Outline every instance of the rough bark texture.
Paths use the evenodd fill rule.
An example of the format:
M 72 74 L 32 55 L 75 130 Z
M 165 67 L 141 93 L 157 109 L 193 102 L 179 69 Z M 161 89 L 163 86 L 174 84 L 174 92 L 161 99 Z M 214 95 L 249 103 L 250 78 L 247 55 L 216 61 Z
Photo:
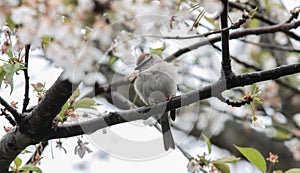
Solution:
M 33 109 L 31 113 L 27 114 L 23 114 L 23 118 L 19 124 L 11 130 L 4 136 L 0 139 L 0 173 L 4 173 L 8 172 L 9 165 L 21 151 L 31 144 L 35 144 L 48 137 L 49 133 L 53 128 L 52 127 L 53 120 L 60 111 L 62 107 L 71 95 L 73 91 L 73 88 L 77 88 L 77 85 L 74 85 L 67 80 L 63 80 L 59 78 L 48 91 L 44 97 L 37 106 Z

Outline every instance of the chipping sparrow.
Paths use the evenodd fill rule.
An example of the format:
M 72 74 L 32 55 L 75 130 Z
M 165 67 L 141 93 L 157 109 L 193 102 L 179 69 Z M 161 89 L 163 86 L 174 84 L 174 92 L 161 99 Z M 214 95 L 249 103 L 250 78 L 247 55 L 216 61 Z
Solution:
M 177 68 L 170 64 L 162 60 L 159 56 L 155 55 L 147 54 L 142 54 L 138 59 L 137 63 L 137 67 L 136 69 L 140 71 L 134 83 L 134 87 L 136 92 L 144 103 L 150 105 L 148 104 L 153 104 L 162 102 L 167 100 L 176 95 L 177 87 L 176 81 L 177 75 Z M 171 131 L 169 121 L 168 112 L 164 112 L 160 117 L 156 114 L 156 119 L 160 118 L 159 119 L 162 129 L 165 150 L 171 148 L 175 149 L 175 145 Z M 174 121 L 175 118 L 175 113 L 174 116 L 171 116 Z

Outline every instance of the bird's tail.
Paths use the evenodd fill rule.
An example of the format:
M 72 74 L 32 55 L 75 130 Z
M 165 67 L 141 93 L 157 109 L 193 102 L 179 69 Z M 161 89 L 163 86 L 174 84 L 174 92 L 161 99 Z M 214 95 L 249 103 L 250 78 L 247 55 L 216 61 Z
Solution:
M 160 121 L 162 129 L 163 139 L 164 143 L 164 147 L 166 151 L 170 148 L 175 149 L 175 144 L 171 131 L 169 121 L 168 112 L 166 112 L 161 116 Z

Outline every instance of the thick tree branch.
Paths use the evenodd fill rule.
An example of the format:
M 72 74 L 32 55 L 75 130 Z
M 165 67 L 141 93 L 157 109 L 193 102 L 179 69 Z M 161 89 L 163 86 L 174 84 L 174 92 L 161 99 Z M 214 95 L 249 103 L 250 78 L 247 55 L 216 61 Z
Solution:
M 168 101 L 164 102 L 151 106 L 147 106 L 139 108 L 133 110 L 129 110 L 117 112 L 112 112 L 107 115 L 101 116 L 101 117 L 86 121 L 79 124 L 73 124 L 60 126 L 56 129 L 53 129 L 51 133 L 47 139 L 60 138 L 75 136 L 87 133 L 92 133 L 100 129 L 110 126 L 131 121 L 142 119 L 146 119 L 153 115 L 162 110 L 167 111 L 185 106 L 198 101 L 206 99 L 210 97 L 219 95 L 224 91 L 232 88 L 239 87 L 252 84 L 258 82 L 269 80 L 274 80 L 280 77 L 300 72 L 300 63 L 281 66 L 271 70 L 267 70 L 259 72 L 255 72 L 246 74 L 238 75 L 228 80 L 221 79 L 215 83 L 205 87 L 199 90 L 193 91 L 173 98 Z
M 52 128 L 54 119 L 60 111 L 62 107 L 66 102 L 72 94 L 75 89 L 77 88 L 78 84 L 73 84 L 67 80 L 65 80 L 60 77 L 56 81 L 47 92 L 40 102 L 31 112 L 25 119 L 24 124 L 27 124 L 26 125 L 19 127 L 21 131 L 37 138 L 38 138 L 39 134 L 41 138 L 42 138 L 45 132 Z M 44 132 L 44 133 L 41 133 L 41 129 Z
M 300 26 L 300 20 L 290 23 L 287 23 L 269 26 L 264 27 L 260 27 L 251 29 L 244 29 L 240 31 L 235 31 L 230 34 L 229 33 L 230 39 L 235 39 L 243 37 L 249 35 L 257 35 L 269 33 L 281 32 L 286 31 L 291 29 L 296 28 Z M 216 36 L 214 37 L 206 39 L 208 40 L 202 41 L 179 50 L 169 56 L 164 60 L 168 61 L 171 61 L 183 54 L 184 54 L 200 47 L 206 45 L 215 43 L 221 40 L 221 36 Z
M 28 146 L 40 142 L 43 138 L 47 138 L 52 129 L 53 120 L 60 111 L 62 107 L 71 95 L 74 89 L 79 85 L 73 84 L 67 80 L 64 80 L 60 77 L 51 87 L 40 102 L 32 111 L 30 114 L 26 114 L 25 118 L 14 128 L 11 131 L 1 138 L 0 143 L 0 173 L 6 173 L 8 169 L 10 164 L 15 158 L 18 154 Z
M 14 128 L 7 133 L 6 135 L 1 138 L 0 143 L 0 149 L 1 147 L 0 154 L 0 173 L 8 173 L 8 169 L 10 164 L 15 158 L 20 153 L 28 146 L 39 142 L 35 141 L 30 137 L 29 137 L 23 133 L 20 132 L 17 125 L 17 127 L 15 128 Z
M 25 85 L 25 92 L 24 96 L 23 105 L 22 111 L 23 113 L 26 112 L 27 107 L 29 103 L 30 98 L 29 97 L 29 82 L 28 67 L 29 53 L 30 49 L 30 45 L 26 45 L 25 48 L 25 66 L 26 68 L 22 71 L 24 71 Z

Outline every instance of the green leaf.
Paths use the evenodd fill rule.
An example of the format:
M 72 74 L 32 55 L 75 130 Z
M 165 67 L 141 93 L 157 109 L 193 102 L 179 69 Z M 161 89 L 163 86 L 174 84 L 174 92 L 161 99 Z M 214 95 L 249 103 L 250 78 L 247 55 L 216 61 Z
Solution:
M 284 173 L 300 173 L 300 168 L 293 168 L 288 170 Z
M 33 151 L 26 150 L 26 149 L 22 151 L 21 154 L 33 153 L 31 152 Z
M 75 101 L 75 100 L 80 94 L 80 90 L 77 88 L 72 94 L 70 98 L 70 101 Z
M 4 70 L 3 66 L 0 66 L 0 89 L 2 84 L 2 83 L 4 79 L 4 77 L 6 73 Z
M 213 165 L 222 173 L 230 173 L 230 169 L 228 165 L 222 162 L 213 162 Z
M 274 138 L 280 140 L 287 140 L 292 138 L 293 136 L 291 133 L 286 130 L 280 129 L 281 128 L 276 128 L 275 134 Z
M 42 39 L 42 48 L 45 49 L 46 49 L 49 44 L 52 40 L 53 39 L 49 36 L 43 36 Z
M 45 87 L 45 81 L 44 83 L 44 84 L 43 84 L 39 82 L 35 84 L 31 84 L 32 88 L 33 87 L 35 92 L 39 93 L 46 92 Z
M 83 30 L 82 35 L 83 33 L 83 39 L 87 41 L 90 37 L 90 35 L 92 30 L 90 28 L 86 27 L 81 30 Z
M 18 62 L 14 62 L 16 63 L 7 63 L 3 65 L 3 68 L 6 73 L 6 80 L 9 85 L 10 85 L 11 89 L 11 93 L 12 93 L 14 85 L 13 80 L 14 73 L 15 73 L 20 70 L 26 69 L 26 67 L 22 64 Z
M 283 173 L 283 171 L 281 170 L 276 170 L 271 173 Z
M 253 84 L 251 85 L 252 89 L 251 95 L 256 96 L 259 94 L 260 90 L 260 88 L 255 84 Z
M 12 30 L 14 30 L 18 25 L 15 24 L 11 18 L 11 15 L 9 15 L 8 17 L 7 15 L 6 21 L 6 25 Z
M 158 48 L 150 48 L 150 53 L 153 54 L 161 55 L 161 53 L 165 50 L 166 46 L 164 43 L 163 46 Z
M 230 163 L 234 163 L 233 164 L 239 161 L 241 159 L 239 157 L 231 156 L 227 156 L 225 157 L 224 157 L 220 159 L 213 161 L 214 162 Z
M 267 168 L 266 167 L 266 163 L 265 159 L 259 151 L 253 148 L 244 147 L 240 147 L 235 145 L 233 146 L 238 149 L 238 151 L 242 153 L 243 155 L 244 156 L 253 164 L 260 170 L 263 172 L 265 172 Z
M 62 16 L 62 18 L 61 18 L 63 23 L 71 23 L 72 21 L 72 19 L 66 16 Z
M 59 122 L 64 123 L 67 119 L 66 115 L 65 117 L 65 111 L 68 109 L 69 105 L 69 101 L 67 101 L 63 106 L 60 112 L 56 117 L 56 120 Z
M 250 18 L 253 18 L 256 13 L 258 9 L 258 7 L 256 7 L 256 8 L 251 10 L 248 15 Z
M 22 171 L 32 171 L 38 173 L 42 173 L 42 170 L 38 167 L 34 165 L 28 164 L 29 165 L 25 165 L 21 168 L 19 169 Z
M 17 157 L 16 159 L 15 157 L 14 163 L 16 167 L 17 170 L 21 165 L 22 163 L 22 160 L 21 159 Z
M 6 53 L 6 54 L 10 59 L 14 59 L 14 55 L 11 49 L 11 47 Z
M 75 109 L 78 108 L 82 108 L 95 109 L 94 106 L 98 105 L 96 101 L 94 99 L 90 98 L 84 98 L 74 103 L 74 107 Z
M 259 99 L 261 98 L 255 97 L 254 96 L 253 101 L 254 101 L 259 104 L 263 104 L 263 102 Z
M 203 137 L 206 143 L 208 150 L 209 155 L 210 154 L 212 150 L 211 147 L 211 143 L 208 137 L 203 133 L 202 132 L 202 137 Z
M 109 59 L 108 65 L 111 66 L 119 59 L 115 58 L 117 57 L 111 56 Z

